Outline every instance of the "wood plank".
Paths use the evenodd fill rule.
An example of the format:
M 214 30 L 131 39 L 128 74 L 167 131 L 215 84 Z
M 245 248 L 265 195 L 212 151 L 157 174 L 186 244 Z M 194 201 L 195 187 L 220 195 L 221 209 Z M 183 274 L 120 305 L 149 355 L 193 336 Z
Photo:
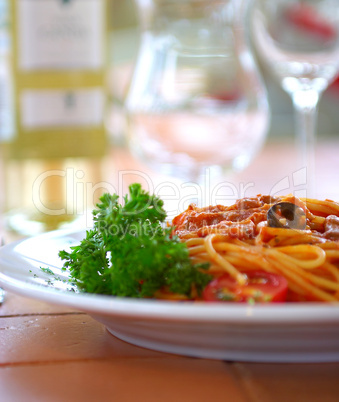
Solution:
M 253 402 L 298 402 L 302 401 L 313 402 L 337 402 L 339 393 L 339 363 L 321 364 L 251 364 L 236 363 L 233 366 L 243 384 L 244 388 Z
M 244 402 L 248 401 L 243 391 L 238 385 L 228 367 L 223 362 L 183 358 L 173 359 L 167 358 L 131 359 L 112 359 L 105 361 L 90 361 L 55 364 L 0 368 L 0 385 L 2 402 L 22 401 L 29 402 L 33 401 L 64 402 L 109 401 L 130 402 L 134 401 L 147 402 L 173 402 L 177 401 L 194 402 L 221 401 Z

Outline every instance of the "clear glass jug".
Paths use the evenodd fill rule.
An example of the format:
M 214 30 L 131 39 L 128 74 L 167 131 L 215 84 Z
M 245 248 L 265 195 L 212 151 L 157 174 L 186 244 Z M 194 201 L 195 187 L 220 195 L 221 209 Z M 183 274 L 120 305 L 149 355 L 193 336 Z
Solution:
M 185 180 L 199 181 L 200 177 L 205 174 L 205 169 L 214 167 L 218 173 L 228 169 L 237 170 L 245 168 L 257 153 L 266 137 L 269 120 L 269 111 L 266 94 L 257 66 L 250 50 L 245 28 L 248 0 L 136 0 L 139 11 L 142 33 L 140 50 L 126 102 L 129 125 L 129 138 L 132 151 L 159 172 L 170 174 Z

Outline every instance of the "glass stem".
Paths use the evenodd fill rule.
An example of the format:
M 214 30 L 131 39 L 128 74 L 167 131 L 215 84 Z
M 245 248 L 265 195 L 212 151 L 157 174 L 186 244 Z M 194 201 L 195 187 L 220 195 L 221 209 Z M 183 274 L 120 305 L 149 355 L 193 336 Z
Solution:
M 320 96 L 318 91 L 311 89 L 307 89 L 305 90 L 299 90 L 292 94 L 292 98 L 295 111 L 295 119 L 297 138 L 298 158 L 300 162 L 299 168 L 306 169 L 307 185 L 306 192 L 307 190 L 307 196 L 311 197 L 315 197 L 316 182 L 315 177 L 315 153 L 316 133 L 318 104 Z

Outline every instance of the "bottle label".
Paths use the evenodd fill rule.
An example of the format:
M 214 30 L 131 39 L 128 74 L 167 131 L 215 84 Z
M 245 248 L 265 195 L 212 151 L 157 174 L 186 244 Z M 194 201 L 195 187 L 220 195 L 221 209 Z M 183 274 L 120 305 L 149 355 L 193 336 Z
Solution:
M 96 70 L 102 68 L 104 61 L 104 35 L 103 28 L 105 24 L 104 0 L 17 0 L 17 17 L 19 68 L 25 70 L 54 69 L 52 70 L 77 69 Z
M 6 65 L 0 60 L 0 141 L 8 141 L 14 137 L 14 103 L 12 89 L 12 84 L 10 75 L 9 70 Z
M 88 127 L 101 125 L 103 117 L 105 104 L 105 95 L 102 88 L 86 88 L 88 89 L 68 90 L 26 90 L 22 92 L 20 100 L 21 103 L 22 125 L 26 130 L 43 129 L 58 127 L 64 127 L 81 126 Z

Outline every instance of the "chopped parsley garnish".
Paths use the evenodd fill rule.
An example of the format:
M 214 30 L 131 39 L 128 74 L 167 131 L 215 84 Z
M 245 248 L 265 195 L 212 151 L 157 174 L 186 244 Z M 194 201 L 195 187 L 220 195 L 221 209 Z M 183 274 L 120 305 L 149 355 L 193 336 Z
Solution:
M 64 261 L 63 269 L 68 271 L 79 289 L 86 292 L 129 297 L 153 297 L 156 291 L 163 289 L 168 289 L 172 292 L 182 294 L 190 298 L 195 291 L 200 294 L 211 278 L 206 272 L 209 264 L 192 264 L 186 244 L 181 242 L 179 238 L 172 234 L 173 227 L 164 228 L 163 223 L 166 217 L 166 213 L 161 199 L 144 191 L 139 184 L 132 184 L 129 188 L 129 194 L 124 197 L 123 205 L 119 203 L 118 195 L 104 194 L 93 213 L 94 225 L 93 229 L 86 232 L 86 236 L 79 245 L 72 247 L 70 252 L 63 250 L 58 254 Z
M 40 267 L 41 270 L 45 273 L 46 273 L 50 275 L 54 275 L 54 273 L 50 268 L 46 267 Z

